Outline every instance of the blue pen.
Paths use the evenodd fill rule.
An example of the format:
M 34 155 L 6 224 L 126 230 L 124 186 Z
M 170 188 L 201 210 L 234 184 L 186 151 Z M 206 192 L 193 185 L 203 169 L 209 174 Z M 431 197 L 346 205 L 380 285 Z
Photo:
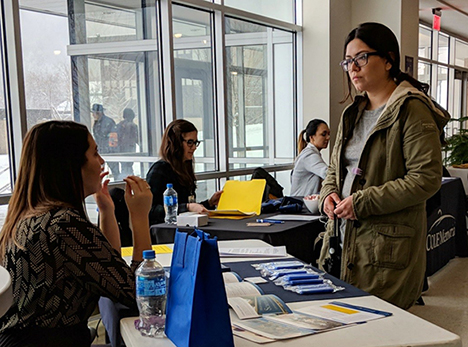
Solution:
M 360 311 L 376 314 L 386 316 L 384 317 L 390 316 L 393 314 L 390 312 L 373 309 L 366 307 L 354 305 L 342 302 L 334 301 L 333 301 L 329 303 L 332 304 L 348 308 L 353 309 Z
M 256 222 L 259 223 L 267 223 L 278 224 L 282 224 L 285 222 L 283 221 L 267 219 L 257 219 Z

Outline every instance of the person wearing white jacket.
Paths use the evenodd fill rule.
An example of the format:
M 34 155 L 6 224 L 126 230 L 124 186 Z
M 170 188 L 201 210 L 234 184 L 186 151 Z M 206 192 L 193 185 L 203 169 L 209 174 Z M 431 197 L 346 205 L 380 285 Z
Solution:
M 305 129 L 301 131 L 298 140 L 298 148 L 299 154 L 295 161 L 294 169 L 291 174 L 291 187 L 290 196 L 305 196 L 313 194 L 318 194 L 321 188 L 321 184 L 326 175 L 329 166 L 324 162 L 320 153 L 321 150 L 327 147 L 330 139 L 330 130 L 327 124 L 323 120 L 315 119 L 310 121 Z

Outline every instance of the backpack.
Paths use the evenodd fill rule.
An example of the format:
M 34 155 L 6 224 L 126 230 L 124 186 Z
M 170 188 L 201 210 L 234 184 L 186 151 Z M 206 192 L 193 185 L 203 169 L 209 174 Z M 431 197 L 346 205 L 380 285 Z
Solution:
M 283 197 L 283 188 L 272 175 L 262 168 L 258 167 L 253 171 L 251 179 L 266 179 L 266 184 L 263 196 L 262 201 L 266 201 L 271 199 L 275 199 Z

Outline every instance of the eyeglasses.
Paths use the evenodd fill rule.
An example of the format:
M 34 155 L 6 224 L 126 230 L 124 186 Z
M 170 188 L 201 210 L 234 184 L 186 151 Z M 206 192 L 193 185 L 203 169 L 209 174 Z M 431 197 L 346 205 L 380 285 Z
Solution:
M 200 145 L 201 141 L 197 140 L 191 140 L 193 139 L 185 140 L 185 139 L 182 141 L 186 142 L 189 147 L 194 147 L 192 146 L 198 147 Z
M 381 53 L 377 52 L 366 52 L 368 53 L 363 53 L 353 58 L 346 59 L 340 62 L 341 67 L 342 67 L 345 72 L 349 72 L 351 64 L 354 63 L 356 67 L 360 68 L 368 64 L 368 57 L 376 55 L 377 56 L 381 56 Z

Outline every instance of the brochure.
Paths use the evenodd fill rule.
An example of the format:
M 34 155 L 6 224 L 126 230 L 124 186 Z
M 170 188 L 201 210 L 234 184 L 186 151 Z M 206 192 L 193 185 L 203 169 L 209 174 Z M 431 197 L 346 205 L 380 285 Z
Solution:
M 368 321 L 387 317 L 393 314 L 385 311 L 381 311 L 369 308 L 336 301 L 334 301 L 327 304 L 318 306 L 308 306 L 297 310 L 300 311 L 299 312 L 335 321 L 345 324 L 364 323 Z
M 280 214 L 270 217 L 268 217 L 269 220 L 288 221 L 313 221 L 321 218 L 321 216 L 312 215 L 292 214 Z
M 265 257 L 287 257 L 286 246 L 277 246 L 275 247 L 270 247 L 248 248 L 220 248 L 219 251 L 220 257 L 254 257 L 258 258 Z
M 235 273 L 224 273 L 225 285 L 228 302 L 240 320 L 233 323 L 233 334 L 257 343 L 264 343 L 324 332 L 349 326 L 392 315 L 392 313 L 338 301 L 334 301 L 324 304 L 306 306 L 293 312 L 279 297 L 269 294 L 265 294 L 256 284 L 242 281 L 241 277 Z
M 270 339 L 240 328 L 238 327 L 232 326 L 233 334 L 233 335 L 238 336 L 253 342 L 262 344 L 272 342 L 276 341 L 274 339 Z
M 263 313 L 262 317 L 244 320 L 233 323 L 234 329 L 234 334 L 252 341 L 260 343 L 270 342 L 276 340 L 286 339 L 324 332 L 336 329 L 353 326 L 353 325 L 375 319 L 390 316 L 391 312 L 380 311 L 365 307 L 357 306 L 339 302 L 330 302 L 330 303 L 318 306 L 311 306 L 288 313 L 284 313 L 276 312 L 276 314 Z
M 242 279 L 237 273 L 233 272 L 222 272 L 224 283 L 237 283 L 242 282 Z
M 285 324 L 268 319 L 268 317 L 264 317 L 262 318 L 252 319 L 234 323 L 234 327 L 240 328 L 261 336 L 276 340 L 293 338 L 308 335 L 315 333 L 315 331 L 311 329 L 307 329 L 299 327 L 294 326 L 289 324 Z
M 255 284 L 250 282 L 231 282 L 229 283 L 225 281 L 225 285 L 228 302 L 240 319 L 248 319 L 261 317 L 264 314 L 283 314 L 292 312 L 286 304 L 278 297 L 270 294 L 264 295 L 263 291 Z M 228 281 L 233 281 L 233 278 L 226 276 Z

